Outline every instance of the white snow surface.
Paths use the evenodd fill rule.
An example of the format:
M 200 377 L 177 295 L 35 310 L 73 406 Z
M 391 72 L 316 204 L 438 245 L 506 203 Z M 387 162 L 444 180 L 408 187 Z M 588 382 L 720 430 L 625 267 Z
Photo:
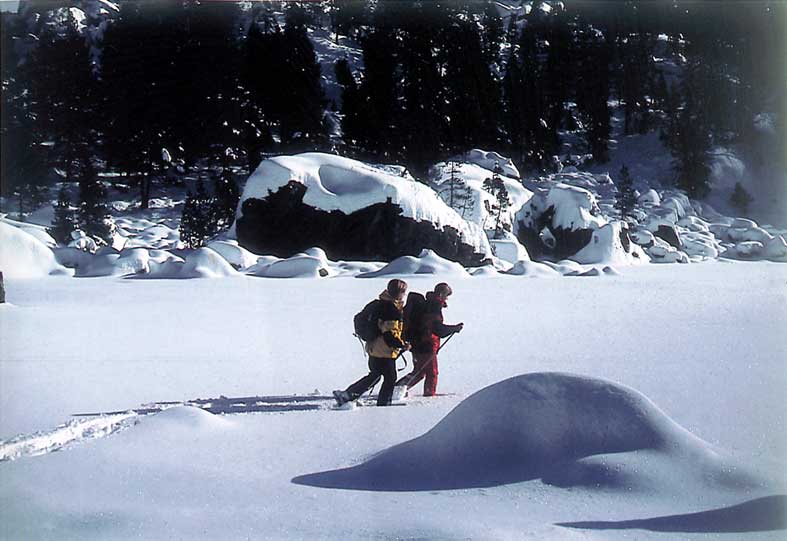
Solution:
M 417 386 L 408 406 L 216 416 L 195 408 L 177 407 L 156 415 L 98 418 L 93 429 L 68 419 L 69 412 L 122 411 L 153 401 L 227 396 L 328 394 L 362 376 L 367 366 L 352 332 L 352 315 L 384 288 L 389 276 L 364 280 L 264 280 L 243 276 L 229 280 L 125 280 L 121 278 L 5 280 L 9 306 L 0 306 L 0 450 L 16 449 L 16 459 L 0 463 L 0 531 L 3 538 L 118 539 L 358 539 L 381 538 L 470 539 L 783 539 L 784 531 L 742 513 L 734 522 L 718 517 L 740 503 L 761 510 L 762 498 L 786 494 L 783 464 L 787 458 L 784 355 L 787 323 L 787 266 L 771 262 L 717 263 L 678 266 L 640 265 L 596 280 L 529 279 L 504 276 L 459 280 L 451 275 L 406 276 L 412 290 L 426 291 L 447 280 L 455 290 L 444 313 L 447 323 L 463 321 L 466 327 L 440 353 L 440 391 L 456 395 L 425 399 Z
M 365 163 L 339 156 L 320 153 L 305 153 L 293 156 L 280 156 L 264 160 L 248 179 L 238 206 L 237 217 L 241 218 L 243 201 L 250 198 L 262 198 L 292 181 L 303 184 L 307 190 L 303 200 L 304 204 L 327 211 L 337 210 L 348 214 L 377 203 L 383 203 L 389 198 L 401 207 L 404 215 L 418 221 L 430 221 L 439 228 L 449 226 L 458 230 L 463 241 L 472 246 L 480 253 L 490 253 L 488 242 L 481 228 L 464 220 L 452 209 L 443 203 L 429 187 L 414 181 L 399 177 Z

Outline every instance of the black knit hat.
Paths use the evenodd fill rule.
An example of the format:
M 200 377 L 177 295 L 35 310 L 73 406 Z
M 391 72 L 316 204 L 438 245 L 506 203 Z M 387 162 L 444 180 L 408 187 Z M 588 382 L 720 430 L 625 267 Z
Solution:
M 446 298 L 452 294 L 452 290 L 450 286 L 446 283 L 438 283 L 434 288 L 434 293 L 444 298 Z

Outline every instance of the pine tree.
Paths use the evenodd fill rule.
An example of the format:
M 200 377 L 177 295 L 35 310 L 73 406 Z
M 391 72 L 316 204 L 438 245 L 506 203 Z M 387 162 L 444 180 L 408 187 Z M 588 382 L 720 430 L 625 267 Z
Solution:
M 685 66 L 681 86 L 682 102 L 681 107 L 670 124 L 667 139 L 673 158 L 673 167 L 676 173 L 676 182 L 679 187 L 687 191 L 690 197 L 697 198 L 705 197 L 710 192 L 710 175 L 709 154 L 712 143 L 712 135 L 706 119 L 700 81 L 701 60 L 695 57 Z
M 89 236 L 100 239 L 106 242 L 110 242 L 113 231 L 111 219 L 106 203 L 107 193 L 106 189 L 99 179 L 86 149 L 82 149 L 78 157 L 76 170 L 79 182 L 79 208 L 77 220 L 80 228 Z
M 198 179 L 195 193 L 189 192 L 185 202 L 182 214 L 180 228 L 180 237 L 186 246 L 196 249 L 202 247 L 208 239 L 212 238 L 218 231 L 215 200 L 207 194 L 204 180 Z
M 71 201 L 66 190 L 65 184 L 62 184 L 58 194 L 58 198 L 55 204 L 53 204 L 54 212 L 52 227 L 47 230 L 52 237 L 60 244 L 65 244 L 69 242 L 71 238 L 71 234 L 76 228 L 76 215 L 75 210 L 71 205 Z
M 748 213 L 749 204 L 753 201 L 753 197 L 748 192 L 741 184 L 740 182 L 736 182 L 733 193 L 731 194 L 730 201 L 733 207 L 740 211 L 745 217 Z
M 233 173 L 229 165 L 229 157 L 228 152 L 232 151 L 228 148 L 224 155 L 221 166 L 215 181 L 212 222 L 215 222 L 215 230 L 220 231 L 229 228 L 235 220 L 235 215 L 241 194 Z
M 447 205 L 455 210 L 462 218 L 466 219 L 472 214 L 475 207 L 475 198 L 473 192 L 463 179 L 457 175 L 456 162 L 450 162 L 450 176 L 448 180 L 442 184 L 440 189 L 437 194 Z
M 15 194 L 18 199 L 18 211 L 19 219 L 24 221 L 27 214 L 36 210 L 41 207 L 45 203 L 48 190 L 46 187 L 34 182 L 25 182 L 16 190 Z
M 487 179 L 483 183 L 483 188 L 495 197 L 495 203 L 488 208 L 495 216 L 495 220 L 494 239 L 500 238 L 502 233 L 501 222 L 502 214 L 509 208 L 512 203 L 507 189 L 505 183 L 500 175 L 501 169 L 497 163 L 496 164 L 492 177 Z
M 621 168 L 619 175 L 617 195 L 615 205 L 621 214 L 621 218 L 626 218 L 634 208 L 636 203 L 636 193 L 633 186 L 633 180 L 630 174 L 628 167 L 624 164 Z

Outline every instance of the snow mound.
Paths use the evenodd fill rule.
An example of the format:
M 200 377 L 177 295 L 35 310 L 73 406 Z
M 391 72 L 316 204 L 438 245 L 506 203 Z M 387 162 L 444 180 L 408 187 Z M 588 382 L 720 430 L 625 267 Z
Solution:
M 295 255 L 289 258 L 281 259 L 270 256 L 259 257 L 258 263 L 246 269 L 245 273 L 254 276 L 270 278 L 314 278 L 327 277 L 335 274 L 324 251 L 318 248 L 311 248 L 303 253 Z
M 6 218 L 2 218 L 2 221 L 19 229 L 35 237 L 45 245 L 50 248 L 56 247 L 57 243 L 54 239 L 48 232 L 46 227 L 33 223 L 16 221 Z
M 58 263 L 52 250 L 40 240 L 31 234 L 0 220 L 0 268 L 5 278 L 23 279 L 44 277 L 50 275 L 66 275 L 70 274 L 68 270 Z
M 597 485 L 612 490 L 626 491 L 641 488 L 651 480 L 643 464 L 681 472 L 672 476 L 674 483 L 668 489 L 681 492 L 692 479 L 698 486 L 719 487 L 729 490 L 749 488 L 758 482 L 753 477 L 727 464 L 710 445 L 679 426 L 646 397 L 633 389 L 605 380 L 564 373 L 532 373 L 511 378 L 488 387 L 467 398 L 426 434 L 381 452 L 362 464 L 349 468 L 306 475 L 293 479 L 295 483 L 322 487 L 364 490 L 417 491 L 493 486 L 537 479 L 560 486 Z M 600 456 L 617 467 L 606 467 Z
M 248 179 L 238 206 L 237 219 L 243 216 L 243 203 L 250 198 L 262 199 L 293 181 L 302 184 L 307 188 L 302 202 L 308 206 L 326 211 L 340 211 L 347 215 L 375 204 L 385 203 L 387 199 L 401 207 L 403 216 L 419 221 L 428 221 L 440 229 L 451 227 L 457 230 L 461 239 L 480 253 L 487 253 L 489 249 L 487 239 L 480 228 L 463 220 L 457 213 L 442 202 L 429 187 L 362 162 L 339 156 L 320 153 L 305 153 L 292 156 L 280 156 L 264 160 Z
M 580 264 L 617 264 L 621 265 L 646 263 L 650 260 L 643 250 L 635 243 L 628 243 L 628 249 L 625 248 L 621 239 L 622 229 L 620 222 L 613 222 L 602 226 L 593 232 L 590 243 L 571 257 Z
M 181 439 L 190 435 L 203 434 L 207 432 L 224 430 L 233 426 L 233 422 L 222 415 L 215 415 L 198 407 L 190 406 L 175 406 L 156 413 L 141 417 L 134 429 L 133 435 L 138 442 L 145 442 L 149 441 L 158 443 L 174 439 Z
M 417 257 L 409 256 L 403 256 L 392 261 L 381 269 L 377 271 L 359 274 L 358 278 L 369 278 L 393 275 L 405 275 L 428 274 L 448 275 L 455 276 L 469 276 L 466 270 L 458 263 L 442 258 L 433 251 L 424 249 Z
M 180 275 L 183 278 L 217 278 L 237 275 L 238 273 L 227 261 L 216 252 L 208 248 L 201 248 L 186 256 L 185 264 L 182 267 Z
M 252 266 L 256 264 L 260 257 L 238 245 L 237 241 L 231 240 L 212 241 L 206 246 L 218 253 L 232 265 L 236 269 L 241 270 Z
M 450 161 L 461 161 L 477 165 L 482 168 L 488 171 L 493 172 L 496 166 L 501 170 L 501 174 L 507 177 L 518 179 L 521 175 L 511 159 L 503 156 L 496 152 L 477 149 L 473 149 L 464 154 L 453 158 Z
M 545 263 L 540 263 L 529 260 L 519 260 L 510 269 L 502 273 L 505 274 L 517 276 L 536 277 L 552 277 L 559 276 L 561 273 Z

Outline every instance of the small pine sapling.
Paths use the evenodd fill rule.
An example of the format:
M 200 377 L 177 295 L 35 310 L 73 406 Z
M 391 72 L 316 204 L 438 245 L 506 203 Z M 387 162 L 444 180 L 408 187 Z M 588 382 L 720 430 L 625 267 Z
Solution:
M 619 173 L 619 180 L 615 206 L 620 212 L 622 220 L 631 215 L 636 203 L 636 193 L 633 184 L 633 179 L 630 174 L 629 170 L 624 163 Z
M 749 204 L 753 201 L 753 197 L 748 192 L 741 184 L 740 182 L 736 182 L 734 190 L 730 197 L 730 202 L 733 207 L 738 210 L 745 216 L 748 212 Z
M 76 219 L 75 210 L 71 205 L 71 201 L 66 190 L 65 185 L 62 185 L 59 192 L 57 201 L 53 204 L 54 212 L 52 227 L 48 229 L 49 234 L 60 244 L 66 244 L 71 238 L 71 234 L 76 228 Z
M 206 241 L 214 236 L 218 231 L 216 215 L 216 205 L 214 199 L 207 194 L 203 180 L 199 179 L 196 185 L 196 193 L 189 192 L 184 205 L 180 227 L 180 235 L 181 239 L 187 247 L 195 249 L 204 246 Z
M 461 217 L 466 219 L 473 211 L 475 207 L 475 199 L 472 191 L 462 178 L 457 176 L 456 163 L 451 161 L 450 168 L 450 178 L 443 184 L 443 188 L 438 192 L 438 196 L 450 207 L 454 209 Z
M 80 228 L 89 236 L 97 238 L 107 242 L 111 239 L 113 232 L 113 226 L 106 202 L 107 196 L 107 190 L 99 178 L 90 158 L 85 153 L 78 158 L 77 164 L 79 177 L 79 209 L 77 219 Z
M 502 170 L 497 162 L 496 162 L 492 177 L 487 179 L 483 183 L 483 188 L 494 196 L 496 202 L 488 206 L 488 210 L 495 214 L 495 227 L 494 238 L 497 239 L 501 236 L 503 229 L 501 226 L 502 213 L 506 212 L 512 203 L 507 189 L 503 180 L 499 174 Z

